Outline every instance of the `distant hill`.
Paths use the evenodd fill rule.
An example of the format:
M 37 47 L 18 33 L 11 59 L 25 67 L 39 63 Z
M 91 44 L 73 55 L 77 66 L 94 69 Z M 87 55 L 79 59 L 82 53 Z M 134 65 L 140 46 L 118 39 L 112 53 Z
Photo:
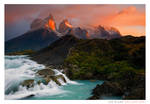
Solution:
M 7 53 L 20 51 L 27 50 L 39 50 L 46 47 L 53 42 L 58 39 L 60 38 L 56 35 L 56 33 L 52 31 L 48 31 L 47 29 L 42 28 L 40 29 L 28 32 L 20 36 L 13 39 L 9 40 L 5 42 L 5 52 Z

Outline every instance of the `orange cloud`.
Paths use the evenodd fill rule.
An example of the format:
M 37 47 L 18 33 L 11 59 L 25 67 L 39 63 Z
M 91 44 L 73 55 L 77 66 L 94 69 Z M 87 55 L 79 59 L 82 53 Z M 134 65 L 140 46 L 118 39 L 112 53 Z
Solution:
M 140 36 L 144 36 L 145 34 L 145 27 L 143 26 L 119 26 L 121 27 L 117 27 L 121 33 L 123 35 L 127 35 Z
M 127 8 L 126 8 L 119 12 L 113 15 L 106 18 L 105 17 L 106 24 L 110 24 L 116 26 L 145 26 L 145 13 L 137 11 L 136 7 L 132 6 L 131 6 Z
M 117 27 L 121 33 L 121 34 L 126 35 L 124 34 L 129 35 L 129 34 L 131 35 L 138 36 L 145 35 L 145 12 L 141 12 L 136 9 L 137 8 L 133 6 L 129 6 L 131 7 L 125 8 L 122 10 L 116 13 L 111 13 L 110 15 L 104 16 L 103 15 L 103 19 L 101 19 L 97 18 L 95 23 L 93 24 L 96 25 L 100 25 L 98 24 L 110 26 Z M 137 28 L 137 26 L 144 27 L 142 28 Z M 132 28 L 133 27 L 135 28 Z

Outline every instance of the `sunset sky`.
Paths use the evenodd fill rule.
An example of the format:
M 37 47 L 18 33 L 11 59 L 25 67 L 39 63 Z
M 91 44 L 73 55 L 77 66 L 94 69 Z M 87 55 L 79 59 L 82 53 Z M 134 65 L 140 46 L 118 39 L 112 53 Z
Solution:
M 144 4 L 130 5 L 125 4 L 113 5 L 102 5 L 98 4 L 100 5 L 5 5 L 5 40 L 8 40 L 17 36 L 21 35 L 30 29 L 30 25 L 33 20 L 37 18 L 43 18 L 47 17 L 50 13 L 53 15 L 57 25 L 57 27 L 62 20 L 67 18 L 72 25 L 75 26 L 79 26 L 85 28 L 87 28 L 100 25 L 107 26 L 112 26 L 118 29 L 122 35 L 128 35 L 141 36 L 146 35 L 145 32 L 145 6 Z

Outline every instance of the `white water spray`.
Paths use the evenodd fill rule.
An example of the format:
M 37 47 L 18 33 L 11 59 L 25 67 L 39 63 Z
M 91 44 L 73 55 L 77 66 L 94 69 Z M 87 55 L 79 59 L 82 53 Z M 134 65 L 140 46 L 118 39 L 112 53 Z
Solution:
M 34 87 L 28 88 L 20 86 L 20 83 L 24 81 L 24 80 L 31 79 L 35 79 L 36 73 L 37 71 L 45 68 L 45 66 L 37 63 L 31 60 L 26 56 L 6 56 L 5 59 L 5 99 L 21 99 L 26 97 L 31 96 L 33 95 L 37 97 L 50 95 L 55 95 L 65 93 L 67 93 L 67 91 L 61 89 L 61 86 L 58 86 L 54 81 L 50 81 L 47 86 L 42 83 L 33 85 L 35 86 Z M 65 83 L 61 80 L 63 79 L 58 79 L 58 80 L 61 84 L 62 85 L 66 85 L 68 83 L 73 84 L 78 84 L 77 82 L 69 80 L 66 75 L 62 73 L 56 69 L 54 69 L 55 74 L 58 75 L 63 75 L 67 83 Z M 12 89 L 16 89 L 17 90 L 12 90 Z

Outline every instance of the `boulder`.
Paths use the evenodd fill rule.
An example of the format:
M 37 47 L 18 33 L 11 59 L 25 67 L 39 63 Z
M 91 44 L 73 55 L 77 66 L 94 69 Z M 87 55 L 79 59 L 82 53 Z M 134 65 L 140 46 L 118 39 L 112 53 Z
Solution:
M 23 86 L 27 86 L 25 87 L 29 88 L 34 86 L 34 80 L 32 79 L 28 79 L 30 80 L 25 80 L 20 84 Z
M 50 77 L 57 85 L 61 86 L 61 84 L 58 80 L 56 76 L 52 76 Z
M 47 84 L 52 80 L 53 81 L 60 86 L 61 86 L 61 84 L 58 79 L 64 80 L 62 81 L 66 83 L 66 79 L 62 76 L 64 75 L 55 75 L 55 73 L 52 69 L 48 68 L 46 69 L 40 70 L 36 73 L 39 75 L 44 78 L 45 82 L 45 84 Z
M 44 79 L 45 81 L 46 86 L 52 79 L 49 77 L 45 77 Z
M 61 86 L 61 84 L 58 80 L 58 79 L 62 79 L 64 83 L 65 82 L 66 84 L 66 79 L 62 76 L 64 75 L 59 75 L 55 76 L 48 76 L 44 78 L 47 85 L 51 80 L 54 81 L 57 85 Z
M 39 75 L 43 77 L 52 76 L 56 75 L 55 74 L 55 73 L 52 69 L 48 68 L 46 69 L 40 70 L 36 73 Z
M 62 79 L 64 83 L 65 82 L 66 84 L 66 80 L 63 75 L 57 75 L 56 78 L 58 79 Z

